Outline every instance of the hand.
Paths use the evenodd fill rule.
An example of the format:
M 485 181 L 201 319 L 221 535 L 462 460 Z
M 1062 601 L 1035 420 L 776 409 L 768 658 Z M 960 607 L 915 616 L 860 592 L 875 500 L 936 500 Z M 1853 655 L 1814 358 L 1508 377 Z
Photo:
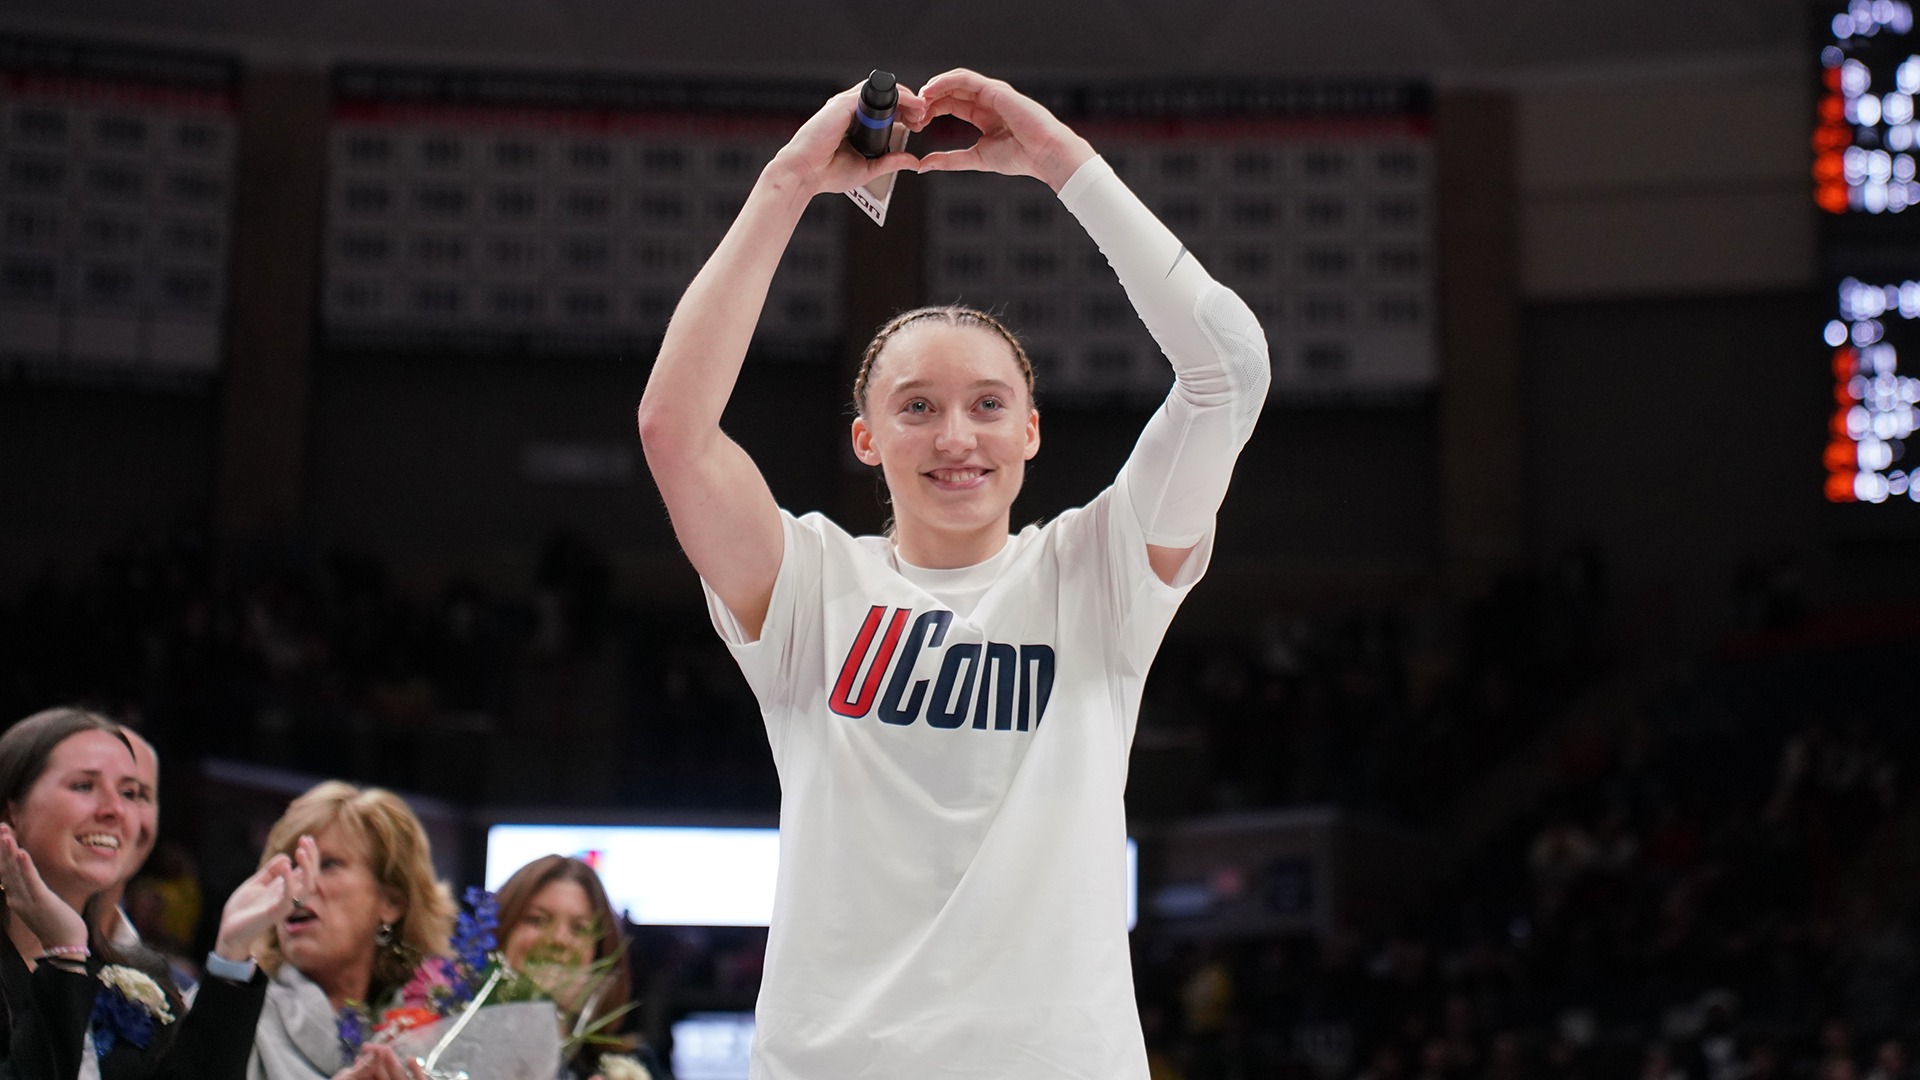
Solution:
M 87 926 L 80 914 L 46 885 L 27 851 L 20 846 L 10 825 L 0 823 L 0 886 L 5 888 L 9 913 L 20 920 L 44 948 L 86 946 L 88 942 Z
M 382 1044 L 368 1044 L 363 1047 L 353 1063 L 334 1076 L 332 1080 L 427 1080 L 424 1072 L 413 1060 L 401 1058 L 390 1046 Z
M 956 69 L 932 78 L 920 91 L 926 113 L 920 124 L 940 115 L 951 115 L 980 129 L 981 138 L 967 149 L 931 153 L 919 160 L 919 171 L 980 171 L 1037 177 L 1058 192 L 1076 170 L 1096 153 L 1090 144 L 1038 103 L 1015 90 L 1005 81 L 990 79 L 966 69 Z
M 833 97 L 795 133 L 787 145 L 775 155 L 774 164 L 785 168 L 797 181 L 805 195 L 849 191 L 887 173 L 917 170 L 918 159 L 906 152 L 891 152 L 873 160 L 864 157 L 846 143 L 846 133 L 853 120 L 863 82 Z M 905 125 L 909 131 L 919 131 L 928 119 L 923 98 L 904 87 L 899 88 L 895 123 Z
M 317 878 L 317 845 L 310 836 L 302 836 L 297 844 L 294 859 L 278 854 L 236 888 L 225 904 L 214 951 L 224 959 L 242 963 L 250 958 L 255 943 L 292 911 L 296 899 L 304 898 Z

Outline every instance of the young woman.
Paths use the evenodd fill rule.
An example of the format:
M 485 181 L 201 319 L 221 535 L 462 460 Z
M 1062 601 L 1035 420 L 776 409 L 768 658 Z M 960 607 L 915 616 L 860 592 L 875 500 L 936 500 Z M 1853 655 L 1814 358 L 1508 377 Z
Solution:
M 632 1004 L 631 977 L 621 925 L 595 869 L 579 859 L 549 854 L 527 864 L 515 872 L 497 892 L 501 946 L 508 967 L 528 975 L 552 997 L 558 1007 L 562 1038 L 592 1029 L 599 1037 L 586 1041 L 566 1062 L 560 1080 L 598 1076 L 603 1054 L 623 1054 L 643 1063 L 652 1075 L 665 1075 L 635 1034 L 640 1018 Z
M 689 288 L 671 323 L 638 413 L 645 453 L 682 545 L 707 589 L 713 618 L 759 698 L 782 785 L 781 862 L 753 1053 L 756 1080 L 853 1076 L 1145 1080 L 1147 1065 L 1132 987 L 1126 930 L 1124 780 L 1143 679 L 1176 606 L 1207 566 L 1215 513 L 1269 384 L 1264 338 L 1250 310 L 1210 276 L 1071 128 L 1005 83 L 956 69 L 899 98 L 898 120 L 916 131 L 937 115 L 955 115 L 983 132 L 969 149 L 866 160 L 842 145 L 858 89 L 833 97 L 767 165 L 731 230 Z M 853 538 L 815 513 L 797 518 L 780 509 L 751 460 L 718 427 L 775 268 L 798 218 L 813 195 L 847 190 L 890 170 L 976 170 L 1037 178 L 1053 189 L 1099 245 L 1176 372 L 1176 384 L 1112 486 L 1086 506 L 1009 536 L 1009 509 L 1041 440 L 1030 366 L 1016 339 L 988 315 L 966 308 L 923 309 L 894 318 L 867 348 L 855 388 L 854 453 L 884 474 L 896 519 L 890 536 Z
M 189 1013 L 162 957 L 109 940 L 99 929 L 101 896 L 130 874 L 128 867 L 153 819 L 147 809 L 154 795 L 120 726 L 96 713 L 63 707 L 16 722 L 0 739 L 0 958 L 0 996 L 5 1023 L 0 1032 L 0 1077 L 72 1080 L 85 1066 L 104 1080 L 241 1080 L 267 986 L 252 960 L 251 946 L 304 893 L 312 866 L 284 858 L 269 860 L 228 898 L 194 1007 Z

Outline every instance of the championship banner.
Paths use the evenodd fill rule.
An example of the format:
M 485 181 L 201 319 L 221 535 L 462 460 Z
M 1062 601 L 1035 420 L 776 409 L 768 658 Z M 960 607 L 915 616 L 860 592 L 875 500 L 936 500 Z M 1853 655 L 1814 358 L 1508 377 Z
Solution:
M 1294 400 L 1387 401 L 1417 398 L 1437 382 L 1435 201 L 1430 92 L 1418 83 L 1168 82 L 1054 87 L 1033 94 L 1090 139 L 1135 192 L 1220 280 L 1246 300 L 1262 321 L 1272 350 L 1274 396 Z M 1165 394 L 1171 374 L 1096 247 L 1048 190 L 977 174 L 944 174 L 929 185 L 928 302 L 969 302 L 1001 309 L 1025 340 L 1048 398 L 1156 400 Z M 972 132 L 950 128 L 909 149 L 921 151 L 965 144 Z
M 429 347 L 473 351 L 598 352 L 625 347 L 652 352 L 683 290 L 732 222 L 763 165 L 834 88 L 808 84 L 736 83 L 350 68 L 335 73 L 322 322 L 331 347 Z M 838 338 L 843 232 L 838 218 L 817 205 L 803 220 L 772 287 L 755 343 L 775 353 L 814 354 Z
M 218 369 L 223 347 L 234 171 L 238 68 L 232 60 L 204 54 L 81 44 L 22 38 L 0 38 L 0 323 L 0 364 L 8 369 L 107 382 L 200 381 Z

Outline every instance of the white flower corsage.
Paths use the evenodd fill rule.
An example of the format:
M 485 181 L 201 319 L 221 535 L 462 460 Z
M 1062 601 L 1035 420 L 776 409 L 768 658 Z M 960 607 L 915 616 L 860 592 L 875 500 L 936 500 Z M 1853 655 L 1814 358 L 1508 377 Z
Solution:
M 96 1053 L 103 1057 L 110 1052 L 117 1041 L 123 1039 L 142 1050 L 150 1045 L 157 1025 L 170 1024 L 174 1019 L 167 993 L 156 981 L 144 972 L 122 965 L 107 965 L 98 972 L 98 978 L 109 991 L 96 996 L 91 1022 Z
M 652 1080 L 649 1070 L 635 1057 L 617 1054 L 609 1054 L 601 1057 L 599 1063 L 599 1073 L 606 1080 Z

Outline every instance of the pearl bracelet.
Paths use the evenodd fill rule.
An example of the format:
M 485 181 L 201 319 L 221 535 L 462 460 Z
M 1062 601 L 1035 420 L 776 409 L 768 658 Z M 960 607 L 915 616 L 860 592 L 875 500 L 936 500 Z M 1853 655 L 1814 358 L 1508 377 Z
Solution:
M 52 946 L 44 949 L 44 958 L 51 959 L 71 959 L 83 961 L 90 956 L 90 949 L 85 945 L 69 945 L 65 946 Z

